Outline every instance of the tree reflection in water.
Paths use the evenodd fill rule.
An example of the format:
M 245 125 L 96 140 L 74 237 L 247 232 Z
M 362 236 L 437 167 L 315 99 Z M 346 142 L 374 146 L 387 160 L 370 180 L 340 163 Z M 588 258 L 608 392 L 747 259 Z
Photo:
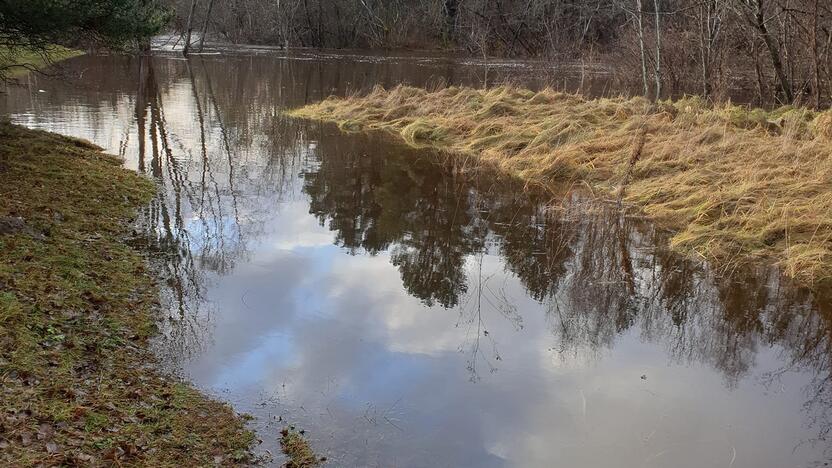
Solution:
M 818 391 L 829 378 L 830 336 L 829 312 L 818 309 L 821 302 L 809 292 L 790 287 L 771 269 L 739 269 L 730 277 L 721 277 L 704 265 L 656 247 L 667 244 L 667 235 L 641 219 L 619 216 L 614 210 L 571 194 L 554 208 L 549 196 L 524 190 L 520 184 L 485 170 L 460 170 L 458 159 L 398 147 L 376 157 L 371 152 L 376 140 L 369 138 L 362 146 L 344 147 L 346 141 L 362 141 L 358 138 L 319 142 L 320 166 L 303 175 L 312 213 L 335 232 L 336 243 L 351 253 L 390 251 L 391 262 L 399 268 L 404 288 L 427 304 L 460 309 L 460 324 L 468 325 L 469 370 L 476 381 L 478 359 L 493 371 L 500 358 L 493 333 L 488 332 L 483 308 L 522 326 L 522 316 L 477 272 L 483 254 L 497 255 L 523 283 L 530 297 L 548 305 L 550 325 L 562 357 L 567 359 L 613 347 L 617 336 L 635 327 L 647 341 L 664 343 L 668 353 L 677 362 L 706 362 L 721 371 L 729 388 L 748 374 L 760 346 L 780 345 L 788 350 L 802 349 L 791 361 L 809 366 L 819 374 Z M 803 348 L 811 342 L 812 354 Z M 480 340 L 488 341 L 485 353 Z
M 206 270 L 222 275 L 246 254 L 246 237 L 256 237 L 257 212 L 269 211 L 256 197 L 246 199 L 235 186 L 250 194 L 276 194 L 277 199 L 296 193 L 298 179 L 309 202 L 309 212 L 334 233 L 334 242 L 351 255 L 387 255 L 399 271 L 404 289 L 427 305 L 457 310 L 471 380 L 479 380 L 480 364 L 493 373 L 500 367 L 499 338 L 487 327 L 490 320 L 508 320 L 517 330 L 523 326 L 522 314 L 481 269 L 484 256 L 499 256 L 509 270 L 521 280 L 531 298 L 548 306 L 548 322 L 562 360 L 588 356 L 613 347 L 617 336 L 636 328 L 647 341 L 662 343 L 676 362 L 705 362 L 719 370 L 730 388 L 747 375 L 761 346 L 779 345 L 788 355 L 789 366 L 767 375 L 768 385 L 776 385 L 778 373 L 796 369 L 812 371 L 817 377 L 807 392 L 807 418 L 822 439 L 829 433 L 831 330 L 828 310 L 820 310 L 817 297 L 789 286 L 772 270 L 738 269 L 731 278 L 720 277 L 700 262 L 685 259 L 655 246 L 666 245 L 666 234 L 640 219 L 627 217 L 574 193 L 555 196 L 526 189 L 521 184 L 461 159 L 395 145 L 382 135 L 341 135 L 328 126 L 291 120 L 280 115 L 280 107 L 287 99 L 285 86 L 264 87 L 243 71 L 216 74 L 203 65 L 186 67 L 200 137 L 196 145 L 178 144 L 183 158 L 174 158 L 163 103 L 150 61 L 138 97 L 148 99 L 136 121 L 140 132 L 149 124 L 150 172 L 165 187 L 146 214 L 160 250 L 167 252 L 166 270 L 178 316 L 171 340 L 192 351 L 204 337 L 187 310 L 200 304 Z M 185 198 L 196 220 L 187 225 L 182 219 Z M 293 92 L 300 83 L 313 81 L 286 72 Z M 234 102 L 262 103 L 244 113 Z M 223 97 L 215 96 L 211 80 L 220 80 Z M 246 218 L 241 221 L 239 203 L 248 203 Z

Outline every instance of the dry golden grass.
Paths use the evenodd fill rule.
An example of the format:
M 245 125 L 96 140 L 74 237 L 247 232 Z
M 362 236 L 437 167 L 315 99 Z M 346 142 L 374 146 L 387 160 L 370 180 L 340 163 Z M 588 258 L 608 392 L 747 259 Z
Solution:
M 329 99 L 291 112 L 294 116 L 336 121 L 343 130 L 382 129 L 395 132 L 411 145 L 427 145 L 476 156 L 530 182 L 546 186 L 567 181 L 581 181 L 605 194 L 616 195 L 625 179 L 624 201 L 638 206 L 659 224 L 673 230 L 672 247 L 724 264 L 763 258 L 778 262 L 786 274 L 809 286 L 832 278 L 832 111 L 819 112 L 788 106 L 770 112 L 727 104 L 713 107 L 694 97 L 653 104 L 642 98 L 615 98 L 589 99 L 548 89 L 538 92 L 510 87 L 499 87 L 485 90 L 451 87 L 432 92 L 402 85 L 391 90 L 377 88 L 365 96 Z M 646 134 L 642 151 L 636 161 L 630 161 L 634 144 L 642 132 Z

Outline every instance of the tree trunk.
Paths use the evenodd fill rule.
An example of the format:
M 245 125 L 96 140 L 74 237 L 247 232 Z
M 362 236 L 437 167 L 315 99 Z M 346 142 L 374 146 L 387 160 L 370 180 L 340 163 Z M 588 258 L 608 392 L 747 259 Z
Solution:
M 820 64 L 817 39 L 818 27 L 819 5 L 819 0 L 814 0 L 813 4 L 811 35 L 811 44 L 813 63 L 813 105 L 816 110 L 820 108 L 821 93 Z
M 655 101 L 659 100 L 661 96 L 662 88 L 661 65 L 661 37 L 660 14 L 660 0 L 654 0 L 654 9 L 655 23 L 656 33 L 655 31 L 656 39 L 655 74 L 654 72 L 656 86 L 655 93 Z
M 189 52 L 191 39 L 192 29 L 192 24 L 194 12 L 198 0 L 192 0 L 187 21 L 186 32 L 186 38 L 185 43 L 183 49 L 183 55 L 187 56 Z
M 766 94 L 762 69 L 760 64 L 760 60 L 756 43 L 756 39 L 752 37 L 751 39 L 752 43 L 751 45 L 752 47 L 751 53 L 754 58 L 755 72 L 757 81 L 757 85 L 758 95 L 760 105 L 764 104 Z
M 449 43 L 452 42 L 455 36 L 456 25 L 458 9 L 458 0 L 444 0 L 444 10 L 445 14 L 444 19 L 444 26 L 443 30 L 444 40 Z
M 703 96 L 708 99 L 710 92 L 709 85 L 710 81 L 710 69 L 709 65 L 710 61 L 709 35 L 710 29 L 710 5 L 704 4 L 699 6 L 699 40 L 701 68 L 701 73 Z
M 289 25 L 292 20 L 288 14 L 289 10 L 281 0 L 277 0 L 277 11 L 279 16 L 280 26 L 281 35 L 283 36 L 284 48 L 285 50 L 289 50 L 290 42 L 289 34 L 290 29 Z
M 199 47 L 199 52 L 203 52 L 204 43 L 208 28 L 213 6 L 215 0 L 209 0 L 208 6 L 201 33 Z
M 641 58 L 642 78 L 643 84 L 643 95 L 646 97 L 649 93 L 647 71 L 646 53 L 644 39 L 643 14 L 643 9 L 642 0 L 636 0 L 637 14 L 636 18 L 637 22 L 639 43 Z
M 714 62 L 715 49 L 721 26 L 721 14 L 725 5 L 718 0 L 706 0 L 699 8 L 700 47 L 701 73 L 703 93 L 704 97 L 709 97 L 712 92 L 712 69 Z
M 150 37 L 139 37 L 138 40 L 138 47 L 141 54 L 149 54 L 151 47 Z M 148 0 L 141 0 L 141 4 L 143 8 L 147 8 L 148 6 L 147 4 Z
M 764 11 L 763 0 L 757 0 L 756 5 L 756 10 L 754 13 L 755 25 L 759 32 L 765 44 L 771 58 L 773 66 L 779 82 L 783 97 L 787 103 L 791 103 L 794 99 L 791 83 L 787 77 L 784 70 L 780 52 L 777 47 L 773 38 L 767 28 L 764 16 Z

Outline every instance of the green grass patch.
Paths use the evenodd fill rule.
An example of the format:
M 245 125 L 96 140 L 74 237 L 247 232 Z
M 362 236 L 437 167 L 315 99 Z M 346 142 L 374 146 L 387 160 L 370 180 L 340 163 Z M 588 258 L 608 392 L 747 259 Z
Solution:
M 83 51 L 55 45 L 50 47 L 43 51 L 37 51 L 32 49 L 20 48 L 10 49 L 6 47 L 0 47 L 0 74 L 7 78 L 18 78 L 25 75 L 33 70 L 43 70 L 49 66 L 61 61 L 78 56 L 85 55 Z
M 244 421 L 226 405 L 207 398 L 186 384 L 158 373 L 152 365 L 154 358 L 147 345 L 155 330 L 154 306 L 159 301 L 155 279 L 141 253 L 130 246 L 131 222 L 137 209 L 154 197 L 155 188 L 151 181 L 121 167 L 121 162 L 87 142 L 0 122 L 0 272 L 0 428 L 0 466 L 79 465 L 205 466 L 214 464 L 233 465 L 249 462 L 253 434 L 244 427 Z

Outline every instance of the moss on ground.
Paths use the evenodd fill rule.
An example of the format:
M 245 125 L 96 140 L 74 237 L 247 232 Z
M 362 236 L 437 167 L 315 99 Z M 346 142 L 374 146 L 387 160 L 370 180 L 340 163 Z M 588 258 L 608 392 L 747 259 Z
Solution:
M 637 207 L 662 226 L 674 231 L 671 247 L 703 257 L 728 270 L 739 262 L 775 262 L 786 274 L 809 286 L 827 286 L 832 277 L 832 109 L 821 112 L 790 106 L 771 111 L 726 104 L 712 106 L 695 97 L 652 103 L 641 97 L 589 99 L 548 89 L 536 92 L 506 86 L 482 90 L 454 86 L 433 91 L 401 86 L 389 90 L 377 88 L 365 96 L 335 97 L 292 111 L 290 115 L 338 122 L 343 130 L 380 129 L 393 132 L 415 147 L 427 145 L 474 156 L 528 182 L 545 187 L 580 182 L 605 197 L 619 198 Z
M 132 216 L 155 194 L 152 182 L 122 168 L 119 160 L 82 141 L 0 122 L 0 342 L 0 466 L 77 465 L 201 466 L 218 464 L 233 465 L 249 462 L 253 434 L 245 428 L 243 420 L 228 406 L 208 398 L 186 384 L 158 373 L 147 340 L 155 334 L 154 307 L 159 301 L 154 277 L 141 254 L 129 246 Z

